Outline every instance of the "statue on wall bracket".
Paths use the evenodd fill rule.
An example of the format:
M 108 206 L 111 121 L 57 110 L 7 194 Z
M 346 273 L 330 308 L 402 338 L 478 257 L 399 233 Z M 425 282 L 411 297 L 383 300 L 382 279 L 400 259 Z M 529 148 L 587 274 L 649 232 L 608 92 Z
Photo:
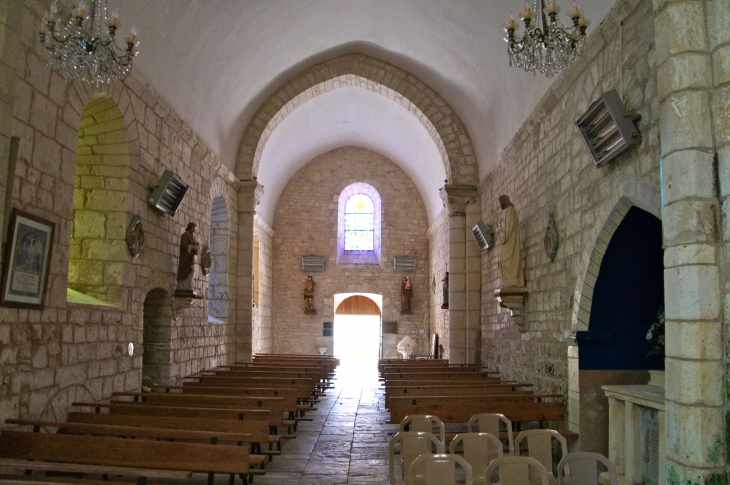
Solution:
M 496 240 L 500 247 L 499 256 L 499 269 L 501 281 L 500 288 L 494 291 L 494 295 L 498 302 L 500 307 L 509 310 L 510 316 L 521 333 L 526 331 L 524 319 L 525 300 L 528 292 L 525 283 L 522 260 L 519 219 L 515 208 L 508 196 L 503 194 L 498 199 L 502 210 L 501 219 L 496 226 Z
M 302 279 L 302 281 L 305 285 L 304 294 L 305 307 L 304 314 L 315 314 L 317 313 L 313 306 L 313 299 L 315 287 L 316 285 L 311 275 L 310 275 Z
M 126 240 L 130 254 L 134 258 L 138 257 L 145 245 L 146 239 L 145 233 L 142 226 L 142 221 L 139 215 L 135 215 L 127 228 L 126 236 Z
M 442 302 L 441 309 L 449 309 L 449 273 L 447 270 L 443 279 L 442 280 Z
M 410 278 L 407 274 L 403 279 L 401 285 L 401 296 L 402 302 L 400 314 L 411 314 L 411 302 L 413 291 L 412 284 Z
M 201 298 L 194 293 L 192 285 L 195 271 L 195 256 L 200 253 L 200 245 L 195 236 L 196 229 L 197 225 L 191 221 L 187 226 L 185 232 L 181 235 L 180 242 L 180 249 L 177 276 L 177 286 L 175 292 L 175 296 L 182 296 L 196 298 Z

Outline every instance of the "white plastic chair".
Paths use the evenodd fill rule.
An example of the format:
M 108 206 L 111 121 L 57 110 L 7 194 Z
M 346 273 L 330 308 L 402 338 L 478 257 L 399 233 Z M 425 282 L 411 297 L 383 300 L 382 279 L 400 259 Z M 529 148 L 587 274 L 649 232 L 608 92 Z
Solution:
M 459 464 L 465 471 L 466 478 L 464 483 L 467 485 L 472 485 L 473 481 L 472 468 L 466 460 L 460 456 L 451 454 L 425 454 L 417 457 L 410 466 L 409 473 L 409 484 L 417 484 L 417 472 L 422 471 L 421 476 L 425 479 L 418 481 L 419 485 L 456 485 L 456 464 Z
M 468 423 L 468 432 L 473 432 L 474 425 L 478 425 L 477 431 L 480 432 L 489 433 L 499 438 L 500 434 L 500 422 L 505 424 L 508 438 L 508 453 L 514 454 L 514 440 L 512 428 L 512 422 L 505 415 L 497 413 L 484 413 L 472 416 Z
M 473 474 L 473 479 L 475 483 L 489 483 L 486 478 L 486 470 L 489 464 L 493 459 L 503 457 L 503 446 L 501 441 L 496 437 L 489 433 L 461 433 L 456 435 L 450 444 L 449 453 L 454 454 L 460 442 L 462 445 L 464 459 L 471 465 Z
M 446 445 L 445 440 L 445 426 L 442 420 L 433 415 L 409 415 L 404 418 L 400 424 L 400 431 L 406 431 L 406 427 L 408 427 L 408 431 L 415 431 L 433 433 L 433 428 L 435 424 L 439 427 L 439 434 L 442 446 L 445 450 Z
M 523 439 L 527 439 L 527 446 L 528 456 L 536 459 L 539 463 L 545 467 L 548 472 L 551 484 L 557 484 L 558 480 L 553 473 L 553 465 L 552 442 L 553 438 L 560 443 L 561 449 L 561 459 L 568 454 L 567 447 L 567 442 L 563 436 L 555 430 L 545 429 L 534 429 L 520 432 L 515 440 L 515 454 L 518 455 L 520 450 L 520 446 Z
M 408 484 L 409 468 L 412 462 L 421 454 L 432 454 L 434 445 L 437 453 L 444 453 L 444 448 L 440 440 L 433 433 L 412 431 L 406 432 L 397 432 L 391 441 L 389 448 L 389 477 L 390 483 L 394 485 L 398 483 L 395 478 L 395 449 L 397 444 L 400 443 L 400 454 L 403 466 L 402 467 L 401 483 Z
M 548 474 L 546 468 L 533 458 L 518 456 L 512 456 L 510 457 L 496 458 L 491 462 L 486 471 L 486 476 L 491 477 L 494 472 L 498 470 L 499 476 L 499 485 L 529 485 L 532 483 L 537 483 L 537 474 L 539 474 L 540 485 L 549 485 Z M 531 471 L 533 480 L 531 482 Z
M 609 475 L 611 485 L 618 485 L 618 479 L 615 465 L 603 455 L 599 453 L 583 452 L 577 452 L 564 455 L 560 462 L 557 469 L 559 484 L 570 483 L 576 485 L 599 485 L 599 481 L 598 476 L 599 472 L 597 466 L 599 462 L 605 466 Z M 570 482 L 564 481 L 564 467 L 569 464 L 570 466 Z

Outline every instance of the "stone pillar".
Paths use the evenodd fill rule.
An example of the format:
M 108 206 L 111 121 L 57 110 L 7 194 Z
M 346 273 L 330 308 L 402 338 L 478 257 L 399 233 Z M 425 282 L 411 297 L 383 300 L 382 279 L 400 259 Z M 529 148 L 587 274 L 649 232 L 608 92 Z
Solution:
M 712 79 L 711 54 L 708 39 L 707 9 L 712 4 L 725 3 L 725 22 L 721 27 L 727 31 L 727 1 L 689 0 L 654 0 L 656 56 L 661 138 L 665 298 L 666 324 L 666 425 L 667 478 L 669 483 L 726 483 L 725 466 L 726 448 L 725 397 L 721 273 L 722 247 L 720 243 L 719 202 L 715 181 L 714 147 L 712 127 Z M 727 117 L 727 104 L 722 107 Z
M 235 330 L 236 334 L 236 361 L 250 362 L 252 355 L 252 336 L 253 314 L 252 308 L 253 288 L 252 284 L 253 266 L 253 243 L 255 210 L 263 193 L 263 187 L 254 180 L 242 181 L 238 192 L 238 248 L 236 278 Z
M 730 37 L 730 0 L 711 0 L 707 4 L 708 35 L 713 75 L 712 96 L 713 130 L 715 145 L 719 184 L 719 198 L 723 223 L 721 227 L 722 241 L 720 260 L 725 264 L 720 269 L 722 282 L 721 292 L 724 297 L 725 358 L 724 367 L 725 397 L 730 396 L 730 108 Z M 730 456 L 730 420 L 728 420 L 725 430 L 725 457 Z M 730 417 L 730 400 L 726 397 L 725 408 L 725 415 Z M 725 459 L 726 474 L 730 477 L 730 463 Z
M 449 216 L 449 261 L 448 265 L 449 277 L 449 338 L 448 345 L 450 362 L 458 364 L 474 362 L 477 347 L 481 347 L 476 337 L 480 328 L 479 307 L 480 279 L 474 277 L 474 272 L 481 274 L 480 264 L 474 264 L 475 254 L 479 255 L 479 249 L 473 239 L 467 239 L 467 211 L 472 222 L 474 211 L 466 209 L 468 205 L 474 205 L 478 209 L 478 194 L 475 186 L 456 184 L 450 185 L 446 184 L 440 192 Z

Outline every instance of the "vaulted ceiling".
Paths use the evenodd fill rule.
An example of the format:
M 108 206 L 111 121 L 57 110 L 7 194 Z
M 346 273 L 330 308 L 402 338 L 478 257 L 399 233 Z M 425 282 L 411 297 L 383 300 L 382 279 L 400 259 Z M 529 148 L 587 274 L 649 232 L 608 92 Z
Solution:
M 345 53 L 360 52 L 395 65 L 414 74 L 443 97 L 459 115 L 473 140 L 481 180 L 486 176 L 504 148 L 552 82 L 509 66 L 503 28 L 511 13 L 517 14 L 523 7 L 523 0 L 185 0 L 109 0 L 110 10 L 119 6 L 122 36 L 134 25 L 141 43 L 134 67 L 232 170 L 236 155 L 244 130 L 258 108 L 279 86 L 306 68 Z M 364 146 L 388 156 L 415 180 L 432 220 L 440 204 L 436 188 L 443 184 L 444 171 L 428 169 L 439 154 L 436 145 L 408 117 L 408 110 L 379 95 L 348 86 L 349 94 L 330 92 L 306 102 L 277 127 L 262 153 L 259 180 L 266 187 L 261 212 L 270 223 L 279 194 L 292 174 L 314 156 L 345 144 Z M 596 27 L 613 5 L 612 0 L 580 0 L 585 15 Z M 557 0 L 562 6 L 561 20 L 567 22 L 568 0 Z

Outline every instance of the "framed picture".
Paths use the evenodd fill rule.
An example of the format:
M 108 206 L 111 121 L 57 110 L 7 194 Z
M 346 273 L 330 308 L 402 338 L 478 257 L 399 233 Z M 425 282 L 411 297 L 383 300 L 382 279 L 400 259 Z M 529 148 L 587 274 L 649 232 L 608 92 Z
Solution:
M 2 294 L 0 294 L 0 306 L 43 309 L 48 279 L 55 227 L 53 223 L 20 210 L 14 209 L 11 216 L 8 234 L 8 239 L 5 250 L 2 280 Z

